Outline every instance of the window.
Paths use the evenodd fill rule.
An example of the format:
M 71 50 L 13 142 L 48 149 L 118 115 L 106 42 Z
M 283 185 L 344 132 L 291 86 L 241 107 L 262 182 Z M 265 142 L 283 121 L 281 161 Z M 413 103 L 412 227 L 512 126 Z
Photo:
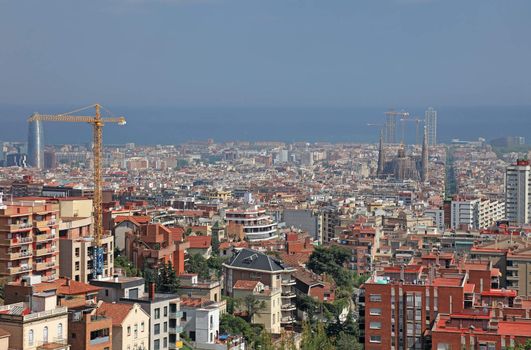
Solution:
M 183 311 L 181 319 L 182 321 L 186 321 L 187 315 L 187 314 L 188 313 L 184 312 Z
M 31 329 L 30 328 L 28 335 L 28 344 L 29 346 L 33 346 L 34 342 L 34 331 Z
M 381 302 L 382 300 L 381 295 L 379 294 L 371 294 L 369 298 L 370 301 L 373 302 Z
M 160 323 L 159 325 L 158 323 L 154 325 L 154 334 L 156 335 L 160 334 Z
M 57 327 L 57 338 L 61 339 L 63 338 L 62 334 L 63 336 L 63 327 L 62 323 L 59 323 Z
M 80 269 L 80 263 L 81 262 L 77 261 L 75 263 L 75 271 L 79 271 Z
M 164 322 L 163 327 L 163 331 L 166 332 L 168 331 L 167 326 L 168 326 L 167 322 Z
M 134 337 L 135 339 L 138 338 L 138 324 L 135 324 L 134 327 Z
M 167 337 L 164 337 L 163 340 L 163 348 L 167 348 L 168 342 L 168 341 Z
M 441 343 L 437 344 L 437 350 L 451 350 L 451 346 L 447 343 Z
M 107 288 L 105 291 L 105 296 L 109 296 L 109 292 Z
M 154 350 L 160 350 L 160 339 L 159 341 L 158 339 L 154 341 Z
M 80 257 L 80 248 L 75 248 L 75 257 Z
M 168 308 L 166 305 L 164 308 L 164 317 L 168 316 Z
M 143 321 L 141 324 L 141 332 L 144 332 L 145 328 L 145 324 Z
M 371 335 L 370 338 L 370 343 L 381 343 L 381 336 L 379 335 Z
M 48 328 L 46 325 L 43 330 L 43 340 L 44 342 L 48 342 Z
M 131 334 L 131 328 L 129 325 L 127 328 L 127 335 L 130 336 Z
M 373 321 L 375 322 L 370 322 L 370 329 L 381 329 L 381 322 Z
M 160 319 L 160 308 L 156 308 L 154 313 L 155 315 L 155 319 Z
M 382 313 L 382 309 L 380 308 L 370 308 L 370 315 L 375 316 L 380 316 Z

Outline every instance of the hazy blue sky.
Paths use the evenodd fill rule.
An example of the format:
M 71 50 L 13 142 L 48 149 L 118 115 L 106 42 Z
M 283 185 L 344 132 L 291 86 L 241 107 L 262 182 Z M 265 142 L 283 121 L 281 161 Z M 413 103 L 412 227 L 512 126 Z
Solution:
M 82 105 L 98 101 L 108 105 L 241 106 L 342 106 L 527 105 L 531 104 L 531 0 L 366 0 L 85 0 L 0 1 L 0 104 L 59 104 Z

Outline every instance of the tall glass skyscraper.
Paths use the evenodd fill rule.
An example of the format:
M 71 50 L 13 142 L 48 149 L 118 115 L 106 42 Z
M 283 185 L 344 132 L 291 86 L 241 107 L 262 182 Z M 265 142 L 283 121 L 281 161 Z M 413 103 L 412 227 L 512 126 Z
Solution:
M 425 125 L 426 127 L 428 144 L 431 145 L 436 145 L 437 143 L 437 112 L 433 107 L 429 107 L 425 112 Z
M 28 129 L 28 156 L 29 166 L 39 168 L 43 168 L 43 136 L 42 123 L 39 119 L 38 121 L 29 122 Z

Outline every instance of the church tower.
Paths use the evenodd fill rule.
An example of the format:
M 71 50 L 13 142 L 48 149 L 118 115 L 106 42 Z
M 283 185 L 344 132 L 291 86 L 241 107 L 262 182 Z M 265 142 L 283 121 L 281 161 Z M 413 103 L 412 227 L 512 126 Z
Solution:
M 428 138 L 427 129 L 425 126 L 424 131 L 424 135 L 422 148 L 421 161 L 421 172 L 420 177 L 422 182 L 423 182 L 427 181 L 429 176 L 428 167 Z
M 378 159 L 377 176 L 381 176 L 384 174 L 385 160 L 385 154 L 383 138 L 384 137 L 383 133 L 383 129 L 380 133 L 379 150 Z

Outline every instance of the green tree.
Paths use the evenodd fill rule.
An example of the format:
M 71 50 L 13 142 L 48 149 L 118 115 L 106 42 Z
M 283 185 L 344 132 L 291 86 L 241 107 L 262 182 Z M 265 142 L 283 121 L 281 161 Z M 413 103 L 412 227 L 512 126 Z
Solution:
M 226 260 L 226 258 L 221 257 L 217 255 L 212 255 L 207 261 L 208 268 L 214 271 L 215 271 L 217 279 L 221 278 L 222 272 L 222 265 Z
M 318 323 L 315 330 L 313 332 L 311 326 L 307 323 L 303 324 L 303 329 L 301 343 L 301 350 L 330 350 L 334 349 L 334 346 L 327 335 L 325 331 L 323 323 Z
M 187 272 L 192 273 L 197 273 L 201 279 L 208 279 L 210 276 L 210 272 L 207 260 L 201 255 L 199 254 L 195 254 L 191 256 L 190 257 L 188 261 Z
M 323 306 L 320 301 L 310 296 L 306 295 L 297 295 L 295 302 L 297 309 L 305 312 L 309 322 L 312 327 L 315 321 L 315 316 L 321 311 Z
M 163 264 L 158 270 L 157 287 L 157 291 L 164 293 L 176 293 L 178 290 L 180 284 L 175 271 L 170 261 L 166 264 Z
M 344 267 L 345 263 L 349 261 L 351 255 L 349 251 L 341 247 L 335 246 L 331 246 L 329 247 L 317 247 L 310 256 L 307 267 L 315 273 L 320 274 L 325 273 L 333 278 L 339 288 L 351 290 L 353 286 L 353 273 Z
M 254 343 L 257 337 L 253 329 L 250 324 L 243 319 L 239 317 L 226 313 L 221 317 L 220 324 L 220 329 L 222 333 L 226 333 L 234 335 L 239 335 L 243 336 L 248 343 Z
M 254 315 L 265 308 L 265 302 L 263 301 L 258 300 L 253 294 L 248 294 L 243 300 L 243 304 L 247 313 L 248 321 L 252 322 Z
M 265 330 L 263 330 L 258 338 L 256 342 L 256 348 L 262 350 L 276 350 L 275 346 L 274 346 L 272 341 L 271 334 Z
M 344 332 L 341 332 L 336 338 L 335 343 L 336 349 L 341 350 L 362 350 L 363 346 L 358 342 L 358 338 L 352 335 L 350 335 Z

